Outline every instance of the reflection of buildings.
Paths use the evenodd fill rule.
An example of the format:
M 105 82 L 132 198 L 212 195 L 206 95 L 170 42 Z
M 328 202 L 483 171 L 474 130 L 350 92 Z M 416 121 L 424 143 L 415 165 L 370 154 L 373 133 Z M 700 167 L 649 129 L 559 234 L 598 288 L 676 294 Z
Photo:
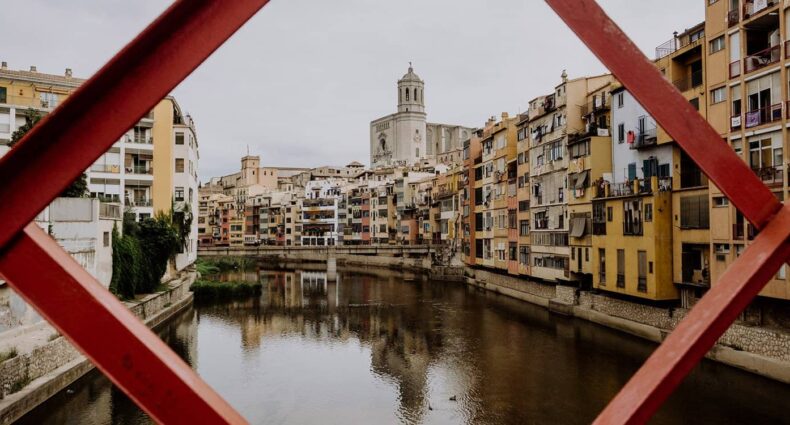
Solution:
M 264 283 L 263 295 L 258 299 L 237 302 L 233 306 L 221 305 L 201 307 L 200 313 L 235 320 L 240 326 L 242 343 L 245 348 L 255 348 L 261 345 L 264 338 L 295 336 L 311 340 L 333 339 L 343 342 L 357 338 L 362 345 L 370 348 L 373 373 L 397 386 L 400 406 L 398 415 L 408 421 L 419 420 L 427 408 L 428 382 L 428 371 L 442 344 L 441 326 L 435 327 L 435 312 L 431 304 L 415 303 L 415 299 L 430 299 L 427 285 L 403 285 L 400 276 L 389 274 L 380 276 L 339 274 L 337 282 L 328 282 L 324 271 L 260 271 L 259 280 Z

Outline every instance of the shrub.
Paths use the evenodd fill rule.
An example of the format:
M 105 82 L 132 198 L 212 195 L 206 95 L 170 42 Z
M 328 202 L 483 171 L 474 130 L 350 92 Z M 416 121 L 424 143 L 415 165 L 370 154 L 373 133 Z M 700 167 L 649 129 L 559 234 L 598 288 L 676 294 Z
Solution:
M 160 286 L 161 280 L 167 269 L 168 261 L 173 258 L 181 246 L 178 233 L 172 223 L 172 214 L 159 213 L 156 217 L 143 220 L 139 223 L 134 222 L 130 214 L 124 214 L 124 236 L 119 236 L 116 228 L 113 229 L 113 273 L 110 286 L 111 291 L 125 299 L 130 299 L 139 293 L 154 293 Z
M 198 280 L 191 285 L 190 289 L 197 300 L 215 300 L 237 298 L 241 298 L 260 295 L 262 292 L 262 286 L 261 282 L 241 282 L 237 281 L 229 282 L 221 282 L 205 280 Z

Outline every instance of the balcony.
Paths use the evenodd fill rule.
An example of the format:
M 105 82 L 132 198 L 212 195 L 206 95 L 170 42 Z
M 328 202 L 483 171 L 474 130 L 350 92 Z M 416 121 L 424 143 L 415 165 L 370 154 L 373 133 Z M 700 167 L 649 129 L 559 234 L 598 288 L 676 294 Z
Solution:
M 151 199 L 141 198 L 132 199 L 126 198 L 125 201 L 126 205 L 132 207 L 151 207 L 152 205 L 152 201 Z M 211 223 L 209 224 L 213 224 L 215 223 Z
M 690 73 L 691 75 L 681 79 L 674 81 L 673 83 L 678 90 L 682 92 L 688 91 L 703 84 L 703 72 L 701 70 Z
M 153 175 L 153 170 L 151 167 L 143 165 L 135 165 L 133 166 L 129 166 L 125 167 L 125 171 L 127 174 L 148 175 Z
M 777 4 L 778 4 L 778 0 L 744 0 L 743 5 L 743 18 L 748 19 L 764 11 Z
M 774 166 L 758 168 L 751 168 L 755 173 L 761 180 L 765 184 L 769 186 L 783 186 L 783 168 L 780 164 L 780 166 Z
M 745 123 L 745 128 L 750 128 L 780 120 L 782 119 L 782 103 L 748 111 L 746 114 Z
M 740 14 L 738 9 L 734 9 L 734 10 L 729 11 L 727 17 L 728 27 L 732 27 L 738 24 L 740 20 Z
M 731 130 L 737 130 L 741 128 L 742 122 L 742 114 L 738 114 L 736 115 L 731 116 Z
M 704 37 L 693 39 L 687 34 L 680 37 L 674 37 L 668 41 L 661 44 L 655 50 L 656 55 L 655 58 L 657 60 L 665 57 L 687 46 L 699 44 Z
M 745 73 L 749 73 L 779 62 L 781 55 L 781 49 L 779 44 L 749 55 L 745 59 Z
M 650 129 L 642 129 L 637 135 L 634 141 L 629 148 L 633 149 L 641 149 L 657 145 L 657 139 L 656 128 L 652 128 Z
M 581 114 L 583 117 L 592 114 L 592 113 L 601 111 L 602 112 L 610 108 L 610 101 L 605 97 L 600 98 L 596 97 L 596 99 L 587 103 L 587 104 L 581 106 Z
M 120 173 L 120 165 L 116 164 L 93 164 L 90 169 L 91 172 L 106 173 Z
M 734 78 L 740 76 L 741 74 L 741 62 L 742 61 L 738 60 L 737 61 L 731 62 L 729 66 L 729 74 L 730 78 Z

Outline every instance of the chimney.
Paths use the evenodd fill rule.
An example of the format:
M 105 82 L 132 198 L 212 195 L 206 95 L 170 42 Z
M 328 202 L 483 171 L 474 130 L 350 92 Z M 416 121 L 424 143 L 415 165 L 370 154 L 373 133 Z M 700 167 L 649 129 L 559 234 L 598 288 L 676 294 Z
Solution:
M 0 69 L 3 70 L 7 70 L 8 68 L 7 63 L 6 61 L 2 61 L 0 64 Z
M 66 68 L 65 71 L 65 75 L 67 78 L 71 78 L 72 76 L 72 69 L 70 68 Z
M 31 65 L 30 68 L 30 72 L 37 72 L 37 69 L 35 65 Z

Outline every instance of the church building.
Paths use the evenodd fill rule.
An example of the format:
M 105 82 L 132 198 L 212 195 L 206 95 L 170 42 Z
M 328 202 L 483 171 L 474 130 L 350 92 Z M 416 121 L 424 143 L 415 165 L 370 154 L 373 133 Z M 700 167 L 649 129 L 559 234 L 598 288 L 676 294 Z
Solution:
M 425 110 L 424 83 L 409 64 L 408 72 L 397 82 L 398 96 L 398 112 L 372 121 L 370 125 L 370 144 L 371 168 L 394 166 L 453 164 L 461 164 L 462 160 L 461 155 L 463 142 L 472 134 L 472 128 L 455 125 L 428 123 Z

